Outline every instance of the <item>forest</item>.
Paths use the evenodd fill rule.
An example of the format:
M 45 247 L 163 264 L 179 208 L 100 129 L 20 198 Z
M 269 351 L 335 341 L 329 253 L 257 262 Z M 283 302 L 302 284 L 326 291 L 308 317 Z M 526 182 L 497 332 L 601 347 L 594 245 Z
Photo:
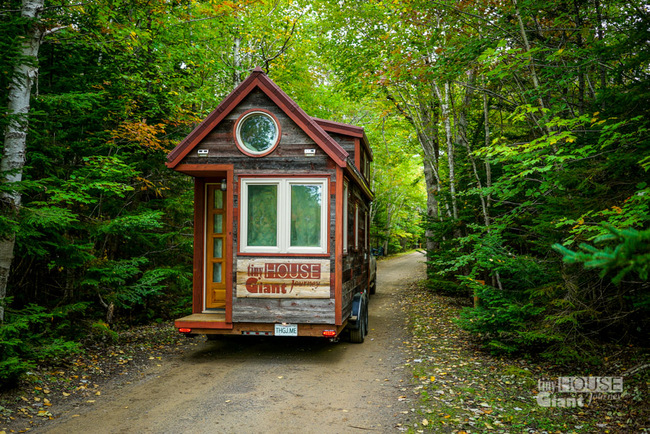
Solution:
M 650 7 L 621 0 L 314 0 L 101 0 L 90 2 L 59 0 L 1 0 L 0 5 L 0 128 L 2 140 L 0 200 L 0 385 L 10 385 L 40 362 L 82 350 L 82 341 L 113 337 L 129 326 L 170 321 L 191 309 L 193 199 L 192 180 L 165 168 L 166 154 L 258 65 L 311 116 L 363 126 L 374 151 L 371 245 L 391 254 L 419 247 L 428 253 L 428 290 L 473 300 L 457 320 L 492 352 L 586 362 L 598 359 L 603 344 L 649 346 L 650 299 Z

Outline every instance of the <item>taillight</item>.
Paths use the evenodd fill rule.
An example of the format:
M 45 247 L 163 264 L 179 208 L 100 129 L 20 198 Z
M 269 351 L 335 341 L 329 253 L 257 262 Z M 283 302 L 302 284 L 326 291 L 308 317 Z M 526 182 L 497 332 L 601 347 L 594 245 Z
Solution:
M 178 329 L 180 333 L 191 333 L 192 329 L 190 328 L 180 328 Z
M 329 337 L 327 338 L 335 337 L 336 335 L 336 331 L 334 330 L 324 330 L 322 333 L 324 337 Z

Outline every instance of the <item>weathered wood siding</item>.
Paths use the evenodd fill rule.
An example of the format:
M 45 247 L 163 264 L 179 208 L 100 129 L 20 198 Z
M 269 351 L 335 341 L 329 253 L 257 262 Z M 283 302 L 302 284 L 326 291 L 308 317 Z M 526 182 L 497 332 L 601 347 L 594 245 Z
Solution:
M 333 133 L 328 133 L 335 141 L 339 143 L 339 145 L 348 152 L 350 158 L 354 161 L 355 156 L 356 152 L 355 145 L 355 138 L 331 132 Z
M 335 324 L 335 290 L 334 286 L 335 272 L 335 196 L 336 168 L 325 152 L 295 123 L 262 92 L 255 89 L 183 160 L 187 164 L 234 164 L 234 180 L 233 263 L 231 280 L 233 289 L 232 310 L 232 321 L 237 322 Z M 236 292 L 239 231 L 239 179 L 241 175 L 280 175 L 313 177 L 326 175 L 330 176 L 329 195 L 330 228 L 329 233 L 329 253 L 331 274 L 329 299 L 237 298 Z M 246 110 L 263 108 L 274 114 L 280 123 L 281 139 L 276 149 L 264 157 L 250 157 L 243 154 L 236 145 L 233 132 L 236 121 Z M 198 157 L 197 149 L 209 149 L 209 157 Z M 305 156 L 304 149 L 316 149 L 314 156 Z M 250 254 L 240 258 L 251 258 Z M 310 257 L 305 255 L 304 259 L 308 261 Z M 292 259 L 301 259 L 293 255 Z
M 320 166 L 327 166 L 328 158 L 326 153 L 296 124 L 261 91 L 257 89 L 249 94 L 220 124 L 205 137 L 201 143 L 185 158 L 184 162 L 192 164 L 220 164 L 232 163 L 241 172 L 247 169 L 266 171 L 270 173 L 289 173 L 314 170 Z M 234 135 L 234 126 L 238 118 L 246 111 L 261 108 L 274 114 L 280 123 L 281 133 L 281 141 L 277 148 L 270 154 L 264 157 L 256 158 L 247 156 L 240 152 L 235 142 Z M 316 150 L 316 155 L 306 158 L 303 151 L 307 148 Z M 208 157 L 198 157 L 198 149 L 206 149 L 210 152 Z
M 358 187 L 350 182 L 349 187 L 348 218 L 348 240 L 347 253 L 343 257 L 343 265 L 342 308 L 343 318 L 349 317 L 351 311 L 352 301 L 354 294 L 362 291 L 367 288 L 368 281 L 369 277 L 368 272 L 369 251 L 366 242 L 367 220 L 365 217 L 369 212 L 369 208 L 367 202 L 363 197 Z M 358 243 L 355 248 L 355 219 L 358 215 Z M 358 207 L 358 214 L 356 210 Z
M 323 300 L 309 299 L 238 299 L 236 304 L 233 308 L 233 322 L 294 323 L 325 324 L 334 324 L 335 320 L 335 300 L 332 298 Z

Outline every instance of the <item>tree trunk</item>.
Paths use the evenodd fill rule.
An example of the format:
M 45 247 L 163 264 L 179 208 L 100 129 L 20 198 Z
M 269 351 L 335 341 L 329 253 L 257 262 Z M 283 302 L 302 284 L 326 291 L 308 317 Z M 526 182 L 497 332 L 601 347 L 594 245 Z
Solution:
M 433 173 L 432 163 L 428 161 L 425 155 L 424 170 L 425 180 L 427 195 L 427 215 L 430 221 L 439 220 L 438 211 L 438 204 L 436 196 L 438 192 L 438 184 Z M 438 243 L 436 243 L 433 237 L 433 231 L 428 225 L 425 231 L 426 247 L 427 252 L 433 252 L 439 248 Z
M 241 38 L 237 35 L 234 40 L 233 49 L 233 88 L 237 87 L 241 82 L 241 55 L 240 50 Z
M 21 15 L 32 23 L 28 33 L 22 43 L 20 51 L 21 59 L 14 69 L 11 83 L 9 89 L 7 114 L 9 122 L 4 135 L 4 147 L 0 167 L 2 182 L 13 184 L 19 183 L 22 179 L 22 174 L 26 156 L 26 140 L 29 122 L 28 115 L 30 107 L 31 90 L 38 73 L 37 59 L 42 35 L 42 31 L 36 23 L 36 19 L 43 7 L 44 0 L 22 0 Z M 4 322 L 4 308 L 3 304 L 7 293 L 7 284 L 12 261 L 15 241 L 15 233 L 9 233 L 0 239 L 0 322 Z M 0 198 L 5 209 L 11 214 L 17 214 L 21 204 L 21 194 L 17 189 L 3 194 Z
M 519 26 L 520 32 L 526 53 L 529 59 L 531 76 L 533 83 L 534 90 L 538 93 L 538 100 L 539 106 L 542 110 L 542 117 L 546 106 L 541 92 L 539 79 L 536 71 L 534 58 L 531 53 L 531 47 L 529 42 L 521 15 L 517 0 L 512 0 L 515 9 L 515 13 Z M 548 125 L 544 125 L 543 128 L 547 135 L 551 134 L 551 130 Z M 557 152 L 557 148 L 554 144 L 553 148 L 555 152 Z
M 452 212 L 452 216 L 454 220 L 458 220 L 458 214 L 455 187 L 455 175 L 454 168 L 455 162 L 453 140 L 453 136 L 451 126 L 450 99 L 449 93 L 450 93 L 449 83 L 445 81 L 444 90 L 444 96 L 440 91 L 440 90 L 436 84 L 433 85 L 441 104 L 442 116 L 444 121 L 447 150 L 447 154 L 449 177 L 449 188 L 451 200 Z
M 486 148 L 490 147 L 491 142 L 489 120 L 489 107 L 487 95 L 484 91 L 483 96 L 484 126 L 485 132 L 484 143 Z M 486 196 L 486 206 L 489 210 L 491 197 L 491 193 L 489 190 L 492 186 L 491 165 L 488 156 L 485 160 L 486 184 L 487 189 L 488 187 L 488 192 Z M 489 224 L 489 217 L 488 219 L 488 226 Z
M 473 69 L 470 73 L 468 80 L 462 106 L 457 110 L 458 114 L 457 129 L 458 129 L 457 140 L 458 144 L 464 146 L 467 152 L 467 155 L 472 167 L 479 191 L 479 195 L 484 221 L 484 225 L 489 229 L 490 221 L 488 211 L 487 202 L 482 183 L 476 162 L 474 158 L 467 134 L 468 124 L 468 112 L 474 92 L 475 72 Z M 485 130 L 489 132 L 488 118 L 486 113 L 484 113 Z M 485 99 L 485 92 L 483 95 Z M 484 105 L 486 104 L 484 99 Z
M 420 117 L 422 123 L 418 129 L 418 139 L 423 152 L 423 159 L 425 180 L 427 195 L 427 216 L 431 221 L 440 219 L 440 214 L 438 198 L 441 180 L 439 174 L 439 146 L 437 132 L 437 122 L 438 116 L 435 107 L 429 107 L 420 100 Z M 425 231 L 426 245 L 426 251 L 429 254 L 439 249 L 439 245 L 434 239 L 434 234 L 432 228 L 428 227 Z M 428 271 L 433 271 L 432 265 L 428 264 Z M 448 207 L 447 214 L 450 214 Z

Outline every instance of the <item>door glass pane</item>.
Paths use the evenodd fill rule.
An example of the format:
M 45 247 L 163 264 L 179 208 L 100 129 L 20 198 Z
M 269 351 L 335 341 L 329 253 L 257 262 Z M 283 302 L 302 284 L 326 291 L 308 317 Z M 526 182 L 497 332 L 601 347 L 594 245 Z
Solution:
M 218 188 L 220 187 L 216 187 L 214 191 L 214 209 L 223 209 L 223 191 Z
M 221 234 L 223 231 L 223 215 L 221 214 L 215 214 L 214 217 L 214 223 L 213 232 L 216 234 Z
M 223 240 L 220 238 L 216 238 L 214 239 L 213 240 L 213 258 L 222 258 L 223 244 Z
M 220 263 L 213 263 L 213 283 L 221 283 L 222 281 L 222 264 Z
M 248 185 L 248 213 L 247 242 L 249 246 L 277 246 L 277 185 Z
M 321 243 L 321 219 L 322 197 L 322 185 L 291 185 L 291 236 L 290 245 L 293 247 L 297 246 L 308 247 L 320 247 Z

